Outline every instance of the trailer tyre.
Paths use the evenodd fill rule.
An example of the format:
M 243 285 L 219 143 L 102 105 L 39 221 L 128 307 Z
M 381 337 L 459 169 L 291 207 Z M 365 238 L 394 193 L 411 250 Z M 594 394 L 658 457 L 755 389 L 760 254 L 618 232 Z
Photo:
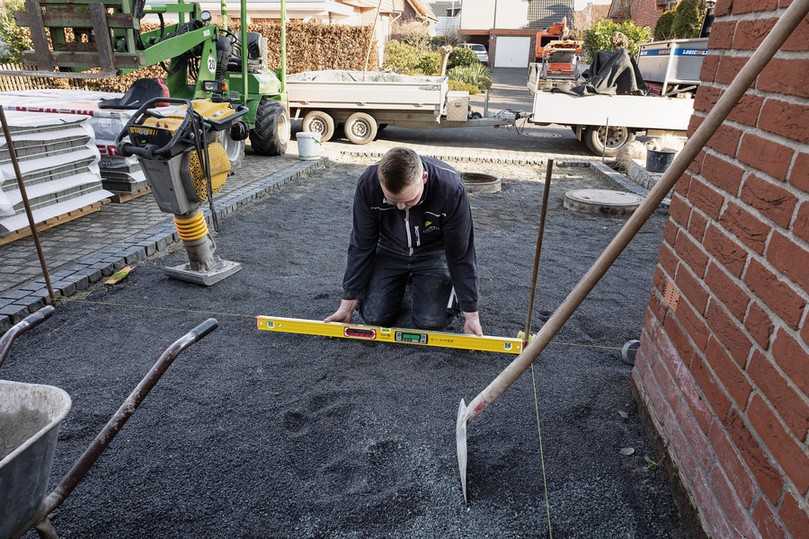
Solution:
M 319 134 L 321 142 L 327 142 L 333 138 L 335 131 L 335 123 L 333 117 L 324 111 L 314 110 L 307 113 L 304 117 L 302 124 L 302 130 Z
M 370 143 L 376 138 L 378 127 L 376 120 L 369 114 L 362 112 L 355 112 L 346 119 L 344 130 L 346 136 L 353 144 L 362 145 Z
M 255 125 L 250 132 L 251 147 L 256 154 L 270 156 L 282 155 L 286 153 L 286 148 L 291 135 L 291 125 L 287 111 L 281 103 L 265 96 L 261 98 L 257 109 Z
M 606 127 L 589 127 L 584 130 L 582 137 L 583 141 L 588 149 L 594 154 L 600 156 L 614 157 L 622 147 L 633 140 L 635 135 L 632 131 L 625 127 L 609 127 L 608 134 Z

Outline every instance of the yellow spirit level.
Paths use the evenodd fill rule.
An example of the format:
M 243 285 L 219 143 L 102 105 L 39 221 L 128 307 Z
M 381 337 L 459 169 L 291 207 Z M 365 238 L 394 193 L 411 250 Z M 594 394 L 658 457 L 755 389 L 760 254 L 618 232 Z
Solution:
M 413 329 L 391 328 L 333 322 L 328 323 L 313 320 L 265 316 L 257 316 L 258 330 L 285 333 L 311 335 L 359 340 L 416 345 L 501 353 L 517 355 L 522 352 L 523 343 L 521 339 L 490 336 L 479 336 Z

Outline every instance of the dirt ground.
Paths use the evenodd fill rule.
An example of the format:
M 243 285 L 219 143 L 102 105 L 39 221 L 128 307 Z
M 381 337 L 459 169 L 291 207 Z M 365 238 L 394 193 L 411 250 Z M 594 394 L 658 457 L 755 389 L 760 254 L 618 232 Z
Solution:
M 471 399 L 506 365 L 507 357 L 477 353 L 352 342 L 257 332 L 253 318 L 257 313 L 320 319 L 337 307 L 349 229 L 351 199 L 360 164 L 335 164 L 224 221 L 218 240 L 221 256 L 244 263 L 243 271 L 208 290 L 168 279 L 159 266 L 182 261 L 182 253 L 140 264 L 125 282 L 113 287 L 101 286 L 63 304 L 46 323 L 19 339 L 1 374 L 7 379 L 57 385 L 72 394 L 73 408 L 63 426 L 52 477 L 63 475 L 169 342 L 209 316 L 217 317 L 222 327 L 180 357 L 56 516 L 54 523 L 64 537 L 533 537 L 547 536 L 531 373 L 527 373 L 469 429 L 470 506 L 463 505 L 455 455 L 454 424 L 459 398 Z M 535 371 L 544 440 L 551 517 L 555 537 L 682 537 L 676 512 L 664 473 L 643 457 L 654 455 L 639 422 L 629 388 L 630 367 L 620 361 L 617 350 L 626 340 L 638 337 L 663 223 L 663 216 L 655 216 L 538 362 Z M 514 336 L 524 322 L 541 182 L 510 179 L 500 194 L 472 195 L 481 283 L 481 319 L 488 334 Z M 600 185 L 585 169 L 561 169 L 552 192 L 537 307 L 540 320 L 556 307 L 624 221 L 619 218 L 573 213 L 562 208 L 562 195 L 568 188 Z M 632 457 L 620 454 L 625 446 L 636 449 Z

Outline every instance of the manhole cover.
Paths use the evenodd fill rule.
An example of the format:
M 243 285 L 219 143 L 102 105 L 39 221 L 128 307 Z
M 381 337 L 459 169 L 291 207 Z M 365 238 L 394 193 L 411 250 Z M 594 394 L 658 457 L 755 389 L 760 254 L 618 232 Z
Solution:
M 467 192 L 493 193 L 500 192 L 502 188 L 501 179 L 491 175 L 480 173 L 462 173 L 462 176 Z
M 621 191 L 598 189 L 582 189 L 567 191 L 564 198 L 564 208 L 580 211 L 595 213 L 601 213 L 613 215 L 620 215 L 632 213 L 639 205 L 643 199 L 639 196 L 634 194 Z

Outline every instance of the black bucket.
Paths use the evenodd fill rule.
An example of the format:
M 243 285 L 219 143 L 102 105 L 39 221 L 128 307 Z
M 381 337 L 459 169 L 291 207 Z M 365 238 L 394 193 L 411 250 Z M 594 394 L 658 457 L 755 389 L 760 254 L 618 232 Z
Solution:
M 657 173 L 661 173 L 665 172 L 672 162 L 677 152 L 671 149 L 655 150 L 647 149 L 646 166 L 647 171 Z

